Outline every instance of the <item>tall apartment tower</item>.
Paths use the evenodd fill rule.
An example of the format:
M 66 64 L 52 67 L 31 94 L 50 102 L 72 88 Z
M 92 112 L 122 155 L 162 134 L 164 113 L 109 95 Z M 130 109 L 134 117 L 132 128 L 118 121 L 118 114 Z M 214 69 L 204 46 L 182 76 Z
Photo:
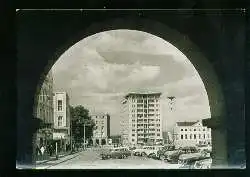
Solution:
M 91 118 L 95 123 L 96 128 L 93 131 L 93 135 L 92 140 L 94 145 L 104 145 L 108 144 L 108 139 L 110 136 L 110 115 L 108 114 L 94 114 L 96 115 L 91 115 Z
M 122 102 L 125 107 L 123 117 L 123 129 L 122 138 L 125 142 L 127 138 L 127 140 L 129 145 L 146 144 L 156 144 L 161 143 L 163 139 L 162 126 L 161 106 L 160 101 L 161 93 L 145 93 L 130 93 L 125 96 L 125 101 Z
M 71 130 L 70 132 L 71 125 L 70 118 L 69 101 L 69 97 L 67 93 L 65 92 L 54 92 L 54 99 L 53 97 L 54 103 L 54 128 L 53 139 L 56 140 L 63 140 L 64 144 L 63 142 L 64 145 L 69 144 L 70 144 Z

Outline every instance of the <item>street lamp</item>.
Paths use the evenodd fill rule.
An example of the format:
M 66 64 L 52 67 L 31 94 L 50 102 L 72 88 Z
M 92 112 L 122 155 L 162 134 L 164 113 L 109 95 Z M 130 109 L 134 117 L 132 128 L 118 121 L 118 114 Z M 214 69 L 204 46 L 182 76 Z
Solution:
M 175 96 L 168 96 L 170 97 L 166 97 L 170 100 L 170 107 L 171 113 L 173 111 L 173 107 L 174 101 L 176 98 Z M 176 135 L 173 129 L 173 140 L 172 144 L 174 144 L 175 140 L 176 136 L 175 138 Z

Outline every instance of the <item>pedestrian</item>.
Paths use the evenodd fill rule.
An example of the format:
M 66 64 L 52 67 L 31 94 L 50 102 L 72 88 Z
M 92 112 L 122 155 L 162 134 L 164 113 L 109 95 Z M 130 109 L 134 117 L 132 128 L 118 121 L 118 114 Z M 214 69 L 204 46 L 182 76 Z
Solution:
M 40 149 L 38 145 L 36 145 L 36 153 L 38 160 L 39 158 L 41 154 L 41 153 Z
M 40 150 L 41 152 L 42 158 L 44 158 L 45 147 L 42 145 Z

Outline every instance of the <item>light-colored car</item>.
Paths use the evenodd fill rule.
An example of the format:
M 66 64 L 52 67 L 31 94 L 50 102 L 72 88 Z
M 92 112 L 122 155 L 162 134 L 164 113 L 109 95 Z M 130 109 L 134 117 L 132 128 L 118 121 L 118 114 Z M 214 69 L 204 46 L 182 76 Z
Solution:
M 114 148 L 110 149 L 105 152 L 105 151 L 100 154 L 100 155 L 103 160 L 113 158 L 117 158 L 121 159 L 126 158 L 129 156 L 131 156 L 131 151 L 129 151 L 129 149 L 125 147 L 117 147 L 119 148 Z
M 145 146 L 142 151 L 141 154 L 142 156 L 146 156 L 151 157 L 151 158 L 156 156 L 157 155 L 157 151 L 158 151 L 164 147 L 162 146 Z
M 179 168 L 190 169 L 207 168 L 211 168 L 212 159 L 211 158 L 208 154 L 200 153 L 190 153 L 188 154 L 184 154 L 180 155 L 178 162 L 178 164 L 181 164 L 181 167 Z M 200 160 L 200 164 L 199 162 Z

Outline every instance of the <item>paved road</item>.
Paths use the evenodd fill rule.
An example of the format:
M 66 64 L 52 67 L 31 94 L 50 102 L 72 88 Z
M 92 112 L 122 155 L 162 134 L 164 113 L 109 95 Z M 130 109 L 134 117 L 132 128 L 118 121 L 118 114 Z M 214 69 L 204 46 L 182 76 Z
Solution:
M 165 162 L 158 160 L 151 159 L 146 157 L 142 157 L 132 156 L 126 159 L 115 159 L 101 160 L 98 151 L 89 150 L 87 151 L 81 152 L 79 155 L 71 159 L 58 164 L 52 166 L 50 165 L 44 165 L 43 168 L 50 169 L 171 169 L 178 168 L 177 165 L 173 164 L 168 164 Z

